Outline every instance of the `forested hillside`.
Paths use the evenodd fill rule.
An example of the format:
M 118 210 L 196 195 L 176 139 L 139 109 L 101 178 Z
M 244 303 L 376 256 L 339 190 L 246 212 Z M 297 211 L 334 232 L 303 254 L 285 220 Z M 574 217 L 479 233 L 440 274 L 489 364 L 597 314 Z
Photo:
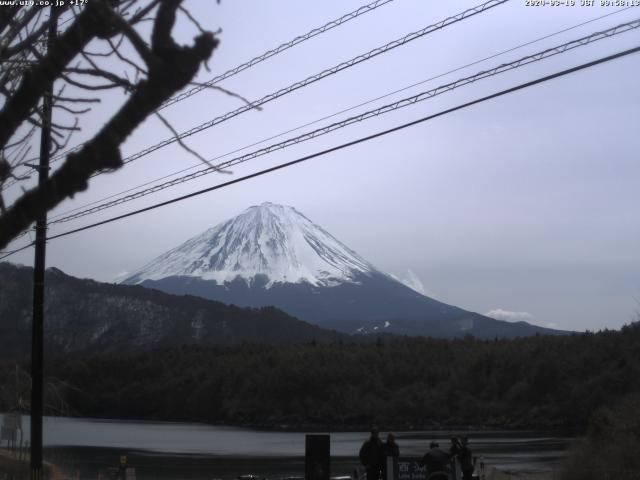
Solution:
M 83 358 L 77 357 L 48 363 L 48 376 L 68 383 L 64 394 L 72 413 L 81 416 L 200 421 L 265 426 L 356 428 L 373 421 L 392 428 L 414 428 L 456 426 L 480 426 L 504 428 L 550 428 L 583 429 L 593 411 L 640 390 L 640 327 L 636 324 L 619 331 L 492 341 L 409 338 L 401 339 L 380 339 L 377 344 L 309 344 L 294 346 L 183 347 L 176 349 L 161 349 L 133 354 L 115 354 Z M 3 384 L 7 385 L 16 364 L 5 363 L 2 368 Z
M 273 307 L 253 308 L 240 308 L 196 297 L 171 295 L 138 286 L 119 285 L 72 277 L 52 267 L 46 271 L 45 310 L 45 348 L 47 355 L 89 354 L 93 352 L 110 353 L 139 351 L 143 349 L 178 347 L 182 345 L 230 345 L 252 342 L 271 344 L 301 343 L 310 341 L 331 342 L 349 337 L 301 321 Z M 29 356 L 31 341 L 32 293 L 33 269 L 0 262 L 0 359 L 11 361 Z

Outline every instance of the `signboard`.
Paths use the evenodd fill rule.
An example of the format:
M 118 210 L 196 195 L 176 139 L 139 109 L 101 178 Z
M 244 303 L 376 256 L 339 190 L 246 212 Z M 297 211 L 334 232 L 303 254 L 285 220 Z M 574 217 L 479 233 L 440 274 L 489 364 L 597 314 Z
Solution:
M 426 480 L 427 474 L 426 466 L 420 466 L 419 461 L 420 463 L 421 458 L 417 457 L 415 458 L 400 458 L 398 462 L 398 480 Z

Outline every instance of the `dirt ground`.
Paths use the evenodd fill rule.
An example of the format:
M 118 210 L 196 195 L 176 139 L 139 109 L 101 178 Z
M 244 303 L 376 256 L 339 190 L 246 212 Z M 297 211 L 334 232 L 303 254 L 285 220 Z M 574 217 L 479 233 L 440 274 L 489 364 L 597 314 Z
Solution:
M 9 478 L 18 478 L 30 479 L 30 469 L 29 458 L 17 459 L 14 453 L 4 449 L 0 449 L 0 479 L 3 475 Z M 61 471 L 53 465 L 45 464 L 44 469 L 45 473 L 44 478 L 48 480 L 66 480 Z
M 485 480 L 560 480 L 560 474 L 556 472 L 523 473 L 514 474 L 507 472 L 503 472 L 492 467 L 489 467 L 486 475 Z

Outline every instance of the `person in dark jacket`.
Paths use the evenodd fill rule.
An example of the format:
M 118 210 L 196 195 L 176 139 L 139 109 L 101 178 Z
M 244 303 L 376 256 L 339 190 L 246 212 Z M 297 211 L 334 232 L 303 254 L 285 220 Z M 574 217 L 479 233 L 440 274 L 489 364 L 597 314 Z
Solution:
M 473 475 L 474 467 L 474 463 L 472 453 L 468 445 L 468 438 L 463 436 L 461 443 L 460 449 L 458 454 L 462 472 L 463 476 L 463 480 L 471 480 Z
M 454 436 L 451 441 L 450 455 L 453 461 L 457 455 L 462 474 L 463 480 L 468 480 L 472 479 L 474 468 L 474 463 L 472 453 L 468 446 L 468 437 L 462 437 L 462 440 Z
M 448 469 L 451 456 L 439 448 L 439 444 L 435 442 L 431 442 L 429 451 L 425 454 L 419 464 L 427 467 L 427 480 L 444 479 L 448 479 Z
M 374 426 L 371 430 L 371 435 L 369 439 L 363 443 L 359 453 L 359 457 L 362 465 L 365 467 L 367 480 L 378 480 L 380 479 L 384 462 L 384 447 L 382 442 L 379 437 L 379 430 Z
M 383 447 L 384 454 L 383 473 L 383 480 L 395 480 L 398 478 L 399 470 L 398 459 L 399 461 L 399 447 L 395 440 L 396 436 L 392 433 L 388 433 L 386 442 Z M 392 470 L 389 472 L 389 465 L 392 465 Z M 392 476 L 388 475 L 392 472 Z
M 451 472 L 453 478 L 458 478 L 459 462 L 455 462 L 459 459 L 459 455 L 462 450 L 462 444 L 459 438 L 455 436 L 451 438 L 451 444 L 449 449 L 450 463 Z
M 460 439 L 459 438 L 455 436 L 451 438 L 451 445 L 449 451 L 450 456 L 452 457 L 459 454 L 462 448 L 462 444 Z

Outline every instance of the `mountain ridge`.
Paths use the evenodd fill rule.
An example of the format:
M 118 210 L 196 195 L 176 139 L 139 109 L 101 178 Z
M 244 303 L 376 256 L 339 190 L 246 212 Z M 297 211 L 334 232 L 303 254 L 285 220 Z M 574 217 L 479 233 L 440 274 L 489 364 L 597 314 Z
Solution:
M 383 331 L 398 334 L 455 337 L 471 334 L 479 338 L 510 337 L 562 332 L 528 324 L 513 323 L 497 320 L 438 301 L 416 291 L 390 275 L 381 271 L 294 208 L 266 202 L 260 205 L 250 207 L 238 215 L 207 230 L 159 256 L 129 276 L 123 283 L 133 283 L 175 294 L 189 294 L 246 307 L 273 305 L 300 319 L 324 328 L 334 329 L 349 334 L 378 332 Z
M 264 287 L 268 288 L 275 283 L 297 283 L 304 281 L 312 285 L 332 286 L 339 283 L 352 281 L 353 273 L 365 273 L 377 271 L 372 265 L 298 211 L 292 207 L 265 202 L 258 206 L 252 206 L 232 219 L 222 222 L 159 256 L 125 279 L 121 283 L 140 283 L 145 280 L 156 280 L 172 276 L 196 277 L 221 283 L 232 281 L 239 276 L 249 283 L 256 276 L 266 276 L 269 280 Z
M 246 343 L 289 344 L 313 342 L 335 342 L 349 339 L 346 335 L 325 330 L 297 319 L 273 307 L 255 308 L 242 308 L 193 296 L 177 296 L 139 286 L 111 284 L 73 277 L 55 268 L 48 268 L 45 277 L 45 325 L 46 347 L 49 352 L 56 354 L 132 351 L 154 347 L 169 347 L 185 345 L 224 346 Z M 30 349 L 33 268 L 0 262 L 0 358 L 18 358 Z

